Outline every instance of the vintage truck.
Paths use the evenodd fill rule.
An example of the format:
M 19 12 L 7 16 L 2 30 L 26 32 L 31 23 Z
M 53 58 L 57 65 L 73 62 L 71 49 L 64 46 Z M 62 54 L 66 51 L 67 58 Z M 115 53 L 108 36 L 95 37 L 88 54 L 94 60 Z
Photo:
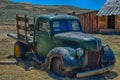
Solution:
M 45 68 L 51 71 L 60 76 L 64 76 L 73 75 L 77 77 L 82 77 L 100 74 L 111 70 L 114 66 L 115 60 L 115 56 L 113 52 L 110 47 L 106 44 L 102 44 L 101 40 L 100 39 L 89 34 L 86 34 L 82 32 L 82 29 L 81 24 L 79 18 L 76 17 L 71 15 L 63 14 L 54 14 L 46 15 L 48 14 L 44 15 L 41 15 L 34 19 L 34 23 L 33 24 L 29 23 L 29 18 L 25 16 L 23 17 L 18 17 L 20 16 L 16 15 L 16 21 L 17 22 L 16 26 L 17 30 L 16 33 L 18 34 L 8 33 L 7 35 L 17 40 L 14 47 L 14 54 L 16 59 L 20 59 L 25 58 L 27 52 L 32 53 L 32 59 L 38 63 Z

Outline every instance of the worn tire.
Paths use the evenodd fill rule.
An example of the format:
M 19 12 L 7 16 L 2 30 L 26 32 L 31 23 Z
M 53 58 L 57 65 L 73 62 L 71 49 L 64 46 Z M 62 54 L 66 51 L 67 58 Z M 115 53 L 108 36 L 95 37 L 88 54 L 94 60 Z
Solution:
M 16 59 L 23 58 L 25 57 L 26 49 L 25 45 L 20 42 L 16 42 L 14 48 L 14 55 Z
M 64 71 L 63 65 L 59 58 L 53 58 L 51 65 L 51 68 L 52 72 L 53 72 L 57 75 L 62 77 L 66 76 L 65 72 Z

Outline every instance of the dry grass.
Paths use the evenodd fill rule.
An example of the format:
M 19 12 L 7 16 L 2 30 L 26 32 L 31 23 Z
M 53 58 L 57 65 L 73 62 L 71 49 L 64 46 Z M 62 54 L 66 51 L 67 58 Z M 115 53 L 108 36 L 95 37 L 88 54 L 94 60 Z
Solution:
M 32 68 L 28 71 L 25 71 L 25 69 L 23 67 L 15 65 L 0 65 L 0 80 L 52 80 L 57 79 L 62 80 L 60 79 L 65 80 L 78 80 L 80 79 L 76 79 L 64 78 L 58 77 L 50 73 L 47 73 L 47 71 L 43 70 L 39 67 L 40 68 L 34 68 L 30 67 Z M 13 24 L 12 26 L 6 25 L 0 25 L 0 60 L 14 60 L 14 58 L 9 56 L 13 55 L 13 51 L 15 40 L 12 39 L 6 36 L 7 34 L 7 33 L 11 32 L 15 32 L 15 27 Z M 119 68 L 120 64 L 120 35 L 108 35 L 96 34 L 92 34 L 102 39 L 103 43 L 106 43 L 110 45 L 110 47 L 114 50 L 116 57 L 116 63 L 115 67 L 112 72 L 104 74 L 107 75 L 109 79 L 109 77 L 113 77 L 113 80 L 119 80 L 120 76 L 120 66 Z M 88 77 L 86 78 L 82 78 L 79 80 L 88 80 L 90 79 L 91 80 L 95 78 Z M 98 79 L 97 77 L 97 80 L 100 80 L 101 80 L 101 79 L 102 78 Z M 106 78 L 104 78 L 102 79 L 103 80 Z
M 14 45 L 15 40 L 11 39 L 11 38 L 7 37 L 7 34 L 8 32 L 13 32 L 14 28 L 13 28 L 13 30 L 12 30 L 12 27 L 9 26 L 0 25 L 0 58 L 2 54 L 2 56 L 7 56 L 7 55 L 11 55 L 13 52 L 12 50 L 13 50 L 13 45 Z M 12 49 L 12 50 L 11 49 Z
M 47 80 L 45 79 L 50 80 L 52 80 L 52 78 L 50 78 L 48 74 L 46 74 L 48 73 L 44 71 L 34 70 L 35 69 L 28 71 L 26 71 L 22 68 L 18 66 L 14 65 L 0 65 L 0 80 Z

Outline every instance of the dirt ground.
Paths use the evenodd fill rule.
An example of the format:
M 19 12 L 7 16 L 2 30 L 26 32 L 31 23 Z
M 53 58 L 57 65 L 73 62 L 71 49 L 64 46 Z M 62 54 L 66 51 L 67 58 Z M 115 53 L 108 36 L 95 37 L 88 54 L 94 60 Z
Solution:
M 102 39 L 103 43 L 105 43 L 109 44 L 111 48 L 112 48 L 115 53 L 116 57 L 116 63 L 114 69 L 112 71 L 99 75 L 92 76 L 83 78 L 71 78 L 65 77 L 65 78 L 57 76 L 51 72 L 49 72 L 41 67 L 41 66 L 37 64 L 33 61 L 31 59 L 29 56 L 30 55 L 29 53 L 25 60 L 21 60 L 19 63 L 15 64 L 0 64 L 0 80 L 119 80 L 120 78 L 120 66 L 119 68 L 120 64 L 120 35 L 110 35 L 96 34 L 92 34 Z M 13 55 L 14 52 L 13 51 L 15 40 L 12 40 L 14 39 L 8 37 L 7 34 L 8 33 L 13 32 L 11 33 L 15 33 L 15 25 L 0 25 L 0 61 L 16 61 Z

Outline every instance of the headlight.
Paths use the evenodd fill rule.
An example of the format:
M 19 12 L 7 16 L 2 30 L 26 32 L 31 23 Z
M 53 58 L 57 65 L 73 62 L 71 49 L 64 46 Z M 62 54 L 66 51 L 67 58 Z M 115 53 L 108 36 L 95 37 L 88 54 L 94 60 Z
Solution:
M 84 50 L 80 48 L 77 48 L 76 51 L 76 55 L 80 57 L 84 55 Z
M 105 45 L 107 46 L 103 46 L 105 47 L 103 48 L 105 52 L 109 50 L 110 49 L 108 45 Z

